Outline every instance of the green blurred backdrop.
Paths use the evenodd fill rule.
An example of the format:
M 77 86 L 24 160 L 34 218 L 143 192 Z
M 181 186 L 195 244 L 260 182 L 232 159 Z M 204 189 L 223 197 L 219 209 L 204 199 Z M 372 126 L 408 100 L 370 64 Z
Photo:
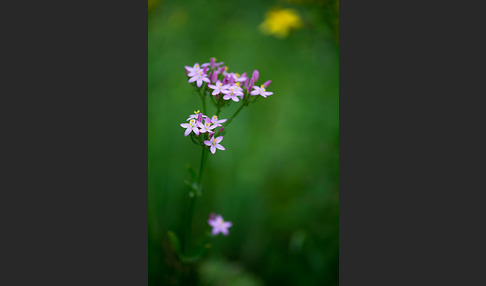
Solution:
M 201 235 L 210 229 L 207 219 L 210 212 L 222 214 L 225 219 L 233 222 L 229 237 L 217 236 L 211 240 L 212 247 L 203 260 L 195 265 L 202 285 L 338 285 L 338 220 L 339 104 L 338 1 L 168 1 L 150 0 L 148 27 L 148 235 L 148 265 L 149 285 L 179 285 L 181 267 L 169 247 L 167 232 L 181 233 L 188 204 L 188 190 L 184 183 L 188 176 L 185 165 L 190 164 L 198 169 L 201 149 L 183 135 L 184 129 L 179 125 L 194 111 L 202 108 L 200 98 L 193 93 L 184 71 L 184 65 L 208 62 L 211 57 L 224 61 L 231 71 L 250 74 L 256 68 L 260 73 L 259 84 L 267 80 L 273 80 L 268 89 L 275 94 L 244 108 L 227 129 L 223 143 L 227 150 L 209 154 L 202 182 L 204 194 L 197 200 L 193 228 L 194 236 Z M 302 24 L 282 37 L 263 33 L 259 27 L 270 9 L 291 8 L 295 10 Z M 228 118 L 238 107 L 238 103 L 221 111 L 220 118 Z M 209 116 L 215 109 L 208 103 Z

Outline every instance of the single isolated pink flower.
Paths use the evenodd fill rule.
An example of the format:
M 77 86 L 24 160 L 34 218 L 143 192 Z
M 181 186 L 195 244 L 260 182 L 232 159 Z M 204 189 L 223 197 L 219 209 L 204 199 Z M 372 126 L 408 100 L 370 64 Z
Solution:
M 223 136 L 220 136 L 216 138 L 212 138 L 209 140 L 205 140 L 204 143 L 205 145 L 210 146 L 210 150 L 212 154 L 215 154 L 216 150 L 217 149 L 221 150 L 225 150 L 225 148 L 220 144 L 219 143 L 223 140 Z
M 232 222 L 226 221 L 224 221 L 222 216 L 220 215 L 215 215 L 214 213 L 210 213 L 210 217 L 208 220 L 208 224 L 213 228 L 212 230 L 212 234 L 215 235 L 222 233 L 226 237 L 229 233 L 228 228 L 232 227 Z
M 249 94 L 254 95 L 260 95 L 266 98 L 268 96 L 273 94 L 273 92 L 267 92 L 263 84 L 262 83 L 261 87 L 253 86 L 254 90 Z
M 218 80 L 215 85 L 208 84 L 208 88 L 209 87 L 213 89 L 212 95 L 216 95 L 220 93 L 221 92 L 222 94 L 224 90 L 225 91 L 231 86 L 227 84 L 225 85 L 223 85 L 220 80 Z
M 199 70 L 196 75 L 192 76 L 188 81 L 190 83 L 196 81 L 197 87 L 201 87 L 203 81 L 210 83 L 210 80 L 208 79 L 206 74 L 201 70 Z
M 195 133 L 197 135 L 201 134 L 200 133 L 199 129 L 197 128 L 195 119 L 191 119 L 189 123 L 184 123 L 180 124 L 181 127 L 186 128 L 186 132 L 185 130 L 184 136 L 188 136 L 191 132 L 191 131 Z

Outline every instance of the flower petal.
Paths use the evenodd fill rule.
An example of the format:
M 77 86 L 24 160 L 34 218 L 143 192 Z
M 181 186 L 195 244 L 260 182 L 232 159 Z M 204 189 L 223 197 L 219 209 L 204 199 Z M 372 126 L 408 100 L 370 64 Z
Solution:
M 218 136 L 216 139 L 216 143 L 219 143 L 223 140 L 223 136 Z
M 191 128 L 187 128 L 184 134 L 184 136 L 188 136 L 192 130 Z
M 225 150 L 225 148 L 220 144 L 218 144 L 214 146 L 216 147 L 216 148 L 220 150 Z
M 204 143 L 205 145 L 210 146 L 211 146 L 211 142 L 209 140 L 205 140 Z
M 214 154 L 215 154 L 216 150 L 216 148 L 213 144 L 210 148 L 211 153 Z

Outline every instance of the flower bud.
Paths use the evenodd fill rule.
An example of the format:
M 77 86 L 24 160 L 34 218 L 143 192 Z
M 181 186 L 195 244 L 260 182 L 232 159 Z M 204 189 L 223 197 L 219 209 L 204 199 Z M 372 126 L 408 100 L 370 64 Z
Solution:
M 258 70 L 254 70 L 252 74 L 252 79 L 254 79 L 253 83 L 254 81 L 254 83 L 258 80 L 259 76 L 259 74 Z
M 252 88 L 253 88 L 254 84 L 258 79 L 259 78 L 259 74 L 258 70 L 254 70 L 252 74 L 252 75 L 248 88 L 248 92 L 251 92 Z
M 266 88 L 270 85 L 271 81 L 272 80 L 270 80 L 266 81 L 263 85 L 265 89 Z
M 199 113 L 197 119 L 198 122 L 202 123 L 202 113 Z
M 212 71 L 211 78 L 210 76 L 212 82 L 215 83 L 216 83 L 218 76 L 218 71 L 214 71 L 213 73 Z

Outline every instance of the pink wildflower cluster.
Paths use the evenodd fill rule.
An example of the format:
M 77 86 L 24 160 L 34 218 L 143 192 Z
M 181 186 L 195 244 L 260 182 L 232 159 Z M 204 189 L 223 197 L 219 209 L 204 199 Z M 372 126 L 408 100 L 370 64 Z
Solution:
M 221 123 L 227 122 L 227 119 L 219 119 L 217 115 L 213 115 L 211 118 L 203 114 L 198 110 L 188 117 L 186 121 L 189 121 L 189 123 L 181 123 L 180 126 L 186 128 L 184 136 L 188 136 L 189 134 L 194 133 L 197 137 L 204 145 L 209 146 L 212 154 L 215 154 L 216 149 L 225 150 L 225 148 L 219 143 L 223 140 L 223 136 L 214 137 L 215 131 L 216 128 L 220 127 L 218 134 L 222 132 L 224 128 Z M 207 137 L 204 133 L 208 133 Z
M 211 94 L 217 98 L 222 95 L 223 100 L 232 100 L 236 102 L 244 99 L 245 95 L 249 95 L 253 96 L 260 95 L 265 98 L 274 93 L 266 90 L 272 81 L 269 80 L 259 86 L 255 84 L 259 78 L 259 74 L 258 70 L 254 70 L 250 78 L 246 72 L 241 74 L 233 72 L 228 72 L 228 66 L 223 66 L 223 62 L 216 63 L 214 56 L 210 61 L 211 62 L 200 65 L 196 62 L 193 67 L 185 66 L 186 73 L 189 78 L 188 82 L 191 83 L 196 82 L 196 86 L 200 89 L 205 81 L 207 83 L 207 87 L 212 90 Z

